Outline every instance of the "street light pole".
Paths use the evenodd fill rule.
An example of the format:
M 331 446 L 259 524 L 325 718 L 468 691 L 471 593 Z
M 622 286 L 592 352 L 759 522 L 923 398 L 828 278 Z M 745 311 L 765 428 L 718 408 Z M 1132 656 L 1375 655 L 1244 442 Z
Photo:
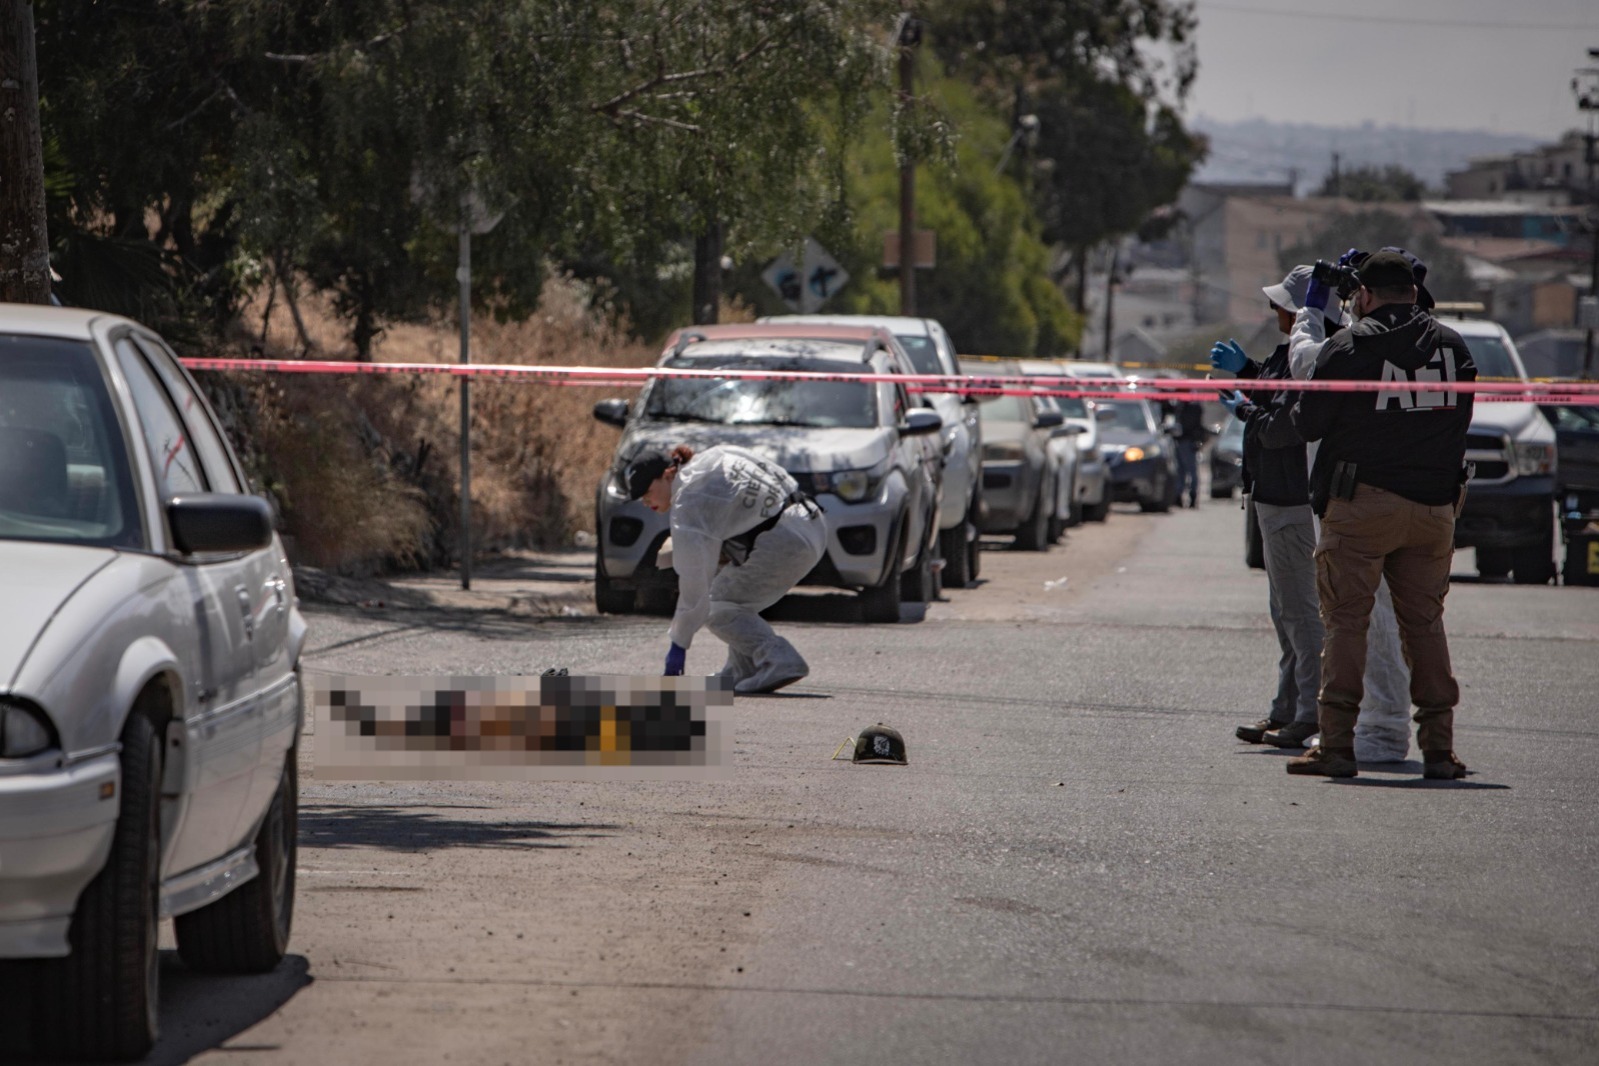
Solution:
M 463 374 L 460 379 L 460 527 L 461 589 L 469 591 L 471 579 L 472 537 L 470 501 L 471 485 L 470 406 L 469 377 Z M 457 274 L 459 289 L 459 320 L 460 340 L 459 363 L 469 365 L 472 211 L 469 185 L 462 191 L 459 230 L 459 260 Z
M 1590 235 L 1590 285 L 1588 295 L 1589 317 L 1586 325 L 1582 379 L 1593 380 L 1595 368 L 1596 317 L 1599 317 L 1599 193 L 1595 183 L 1596 151 L 1596 117 L 1599 113 L 1599 70 L 1589 68 L 1578 71 L 1571 84 L 1579 110 L 1588 113 L 1588 128 L 1585 137 L 1585 158 L 1587 173 L 1587 218 Z M 1599 60 L 1599 49 L 1590 48 L 1588 55 Z M 1581 80 L 1585 77 L 1589 80 L 1585 86 Z
M 899 245 L 900 299 L 901 315 L 912 316 L 916 313 L 914 238 L 915 232 L 915 160 L 908 154 L 902 159 L 900 171 L 900 212 Z M 897 36 L 899 51 L 899 88 L 901 113 L 908 121 L 914 100 L 914 50 L 921 38 L 921 23 L 907 12 L 901 16 Z

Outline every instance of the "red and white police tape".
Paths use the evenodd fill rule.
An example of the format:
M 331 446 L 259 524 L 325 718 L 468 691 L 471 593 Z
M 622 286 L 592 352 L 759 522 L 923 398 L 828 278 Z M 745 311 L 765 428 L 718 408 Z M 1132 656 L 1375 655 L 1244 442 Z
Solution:
M 666 367 L 603 367 L 441 363 L 382 363 L 339 361 L 191 358 L 182 361 L 192 370 L 365 375 L 421 374 L 523 381 L 558 386 L 603 387 L 637 386 L 652 378 L 696 378 L 780 381 L 858 381 L 899 383 L 916 392 L 961 392 L 984 396 L 1007 395 L 1048 395 L 1100 399 L 1125 399 L 1133 395 L 1158 400 L 1214 400 L 1220 391 L 1239 387 L 1341 392 L 1470 393 L 1485 401 L 1514 401 L 1566 405 L 1599 404 L 1599 382 L 1497 379 L 1469 382 L 1397 379 L 1377 381 L 1312 380 L 1287 382 L 1242 379 L 1148 378 L 1090 378 L 1065 375 L 944 375 L 817 372 L 813 371 Z

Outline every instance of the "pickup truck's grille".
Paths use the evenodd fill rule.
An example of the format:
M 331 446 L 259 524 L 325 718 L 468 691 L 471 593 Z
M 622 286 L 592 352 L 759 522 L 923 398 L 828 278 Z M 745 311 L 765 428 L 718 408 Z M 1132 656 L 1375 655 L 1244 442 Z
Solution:
M 1465 459 L 1474 465 L 1473 482 L 1484 483 L 1503 483 L 1511 478 L 1511 458 L 1508 439 L 1500 434 L 1474 432 L 1467 434 Z

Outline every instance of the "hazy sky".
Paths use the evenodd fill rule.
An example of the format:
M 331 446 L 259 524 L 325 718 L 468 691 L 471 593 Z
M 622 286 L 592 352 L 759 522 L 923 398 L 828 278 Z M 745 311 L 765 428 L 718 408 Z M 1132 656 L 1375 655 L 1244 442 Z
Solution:
M 1585 127 L 1587 116 L 1578 112 L 1570 84 L 1575 68 L 1599 66 L 1586 50 L 1599 47 L 1599 0 L 1338 0 L 1337 4 L 1307 0 L 1197 0 L 1199 73 L 1186 109 L 1189 116 L 1231 121 L 1253 118 L 1344 126 L 1367 122 L 1441 129 L 1480 130 L 1553 138 L 1565 129 Z

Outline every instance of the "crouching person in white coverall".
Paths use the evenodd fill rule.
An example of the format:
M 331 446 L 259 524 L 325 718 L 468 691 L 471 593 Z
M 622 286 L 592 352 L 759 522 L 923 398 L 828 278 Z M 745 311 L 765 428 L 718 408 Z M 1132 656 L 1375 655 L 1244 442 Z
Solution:
M 626 473 L 629 494 L 657 512 L 669 514 L 673 565 L 678 575 L 679 596 L 671 628 L 665 675 L 681 675 L 695 634 L 703 625 L 728 645 L 728 658 L 720 674 L 740 693 L 770 693 L 806 677 L 809 666 L 791 643 L 777 634 L 759 614 L 793 588 L 820 560 L 826 547 L 826 522 L 819 507 L 780 466 L 747 450 L 722 444 L 699 452 L 680 444 L 668 454 L 652 450 L 635 457 Z

